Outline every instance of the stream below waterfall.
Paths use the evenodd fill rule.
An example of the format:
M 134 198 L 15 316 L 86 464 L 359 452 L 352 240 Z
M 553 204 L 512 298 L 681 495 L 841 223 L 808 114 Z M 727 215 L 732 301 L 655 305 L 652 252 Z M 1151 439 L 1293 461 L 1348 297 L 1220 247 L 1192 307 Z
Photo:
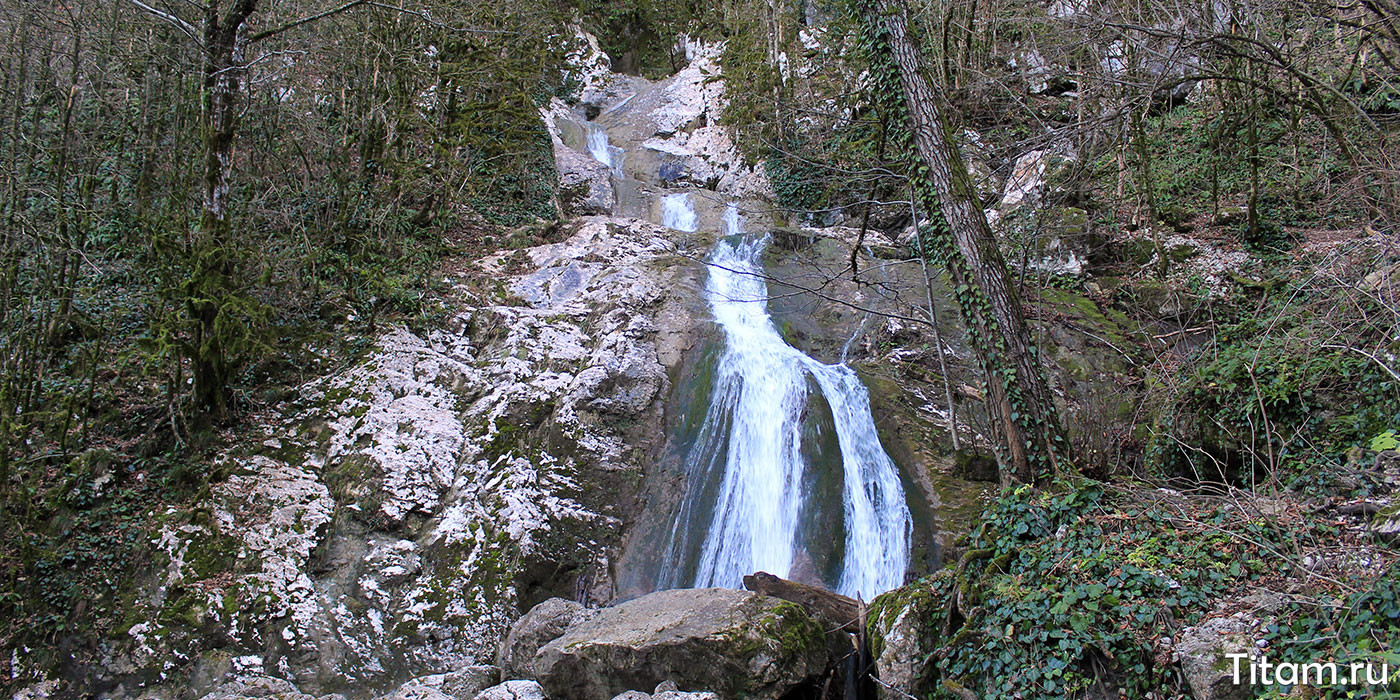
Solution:
M 743 576 L 758 571 L 818 584 L 866 600 L 902 584 L 909 562 L 912 522 L 898 468 L 880 443 L 867 389 L 850 365 L 821 363 L 786 342 L 770 314 L 768 284 L 763 257 L 771 239 L 766 229 L 745 231 L 744 203 L 709 190 L 683 189 L 664 177 L 668 165 L 639 144 L 614 145 L 604 124 L 621 120 L 605 112 L 599 120 L 579 123 L 584 149 L 611 172 L 620 212 L 685 232 L 714 231 L 718 238 L 708 258 L 704 298 L 721 338 L 706 375 L 683 382 L 709 395 L 697 433 L 684 441 L 677 454 L 684 480 L 666 525 L 648 545 L 656 550 L 650 588 L 719 587 L 742 588 Z M 657 162 L 655 178 L 639 172 Z M 706 205 L 705 213 L 697 212 L 697 200 Z

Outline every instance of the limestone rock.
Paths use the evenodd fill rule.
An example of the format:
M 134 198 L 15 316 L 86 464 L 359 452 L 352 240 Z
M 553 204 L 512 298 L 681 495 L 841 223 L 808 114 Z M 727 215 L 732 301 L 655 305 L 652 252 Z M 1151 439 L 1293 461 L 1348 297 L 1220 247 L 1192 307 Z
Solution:
M 232 680 L 220 686 L 210 693 L 204 696 L 202 700 L 250 700 L 254 698 L 272 700 L 317 700 L 314 696 L 300 692 L 295 685 L 283 679 L 265 676 L 247 676 Z
M 611 700 L 720 700 L 719 696 L 712 692 L 706 691 L 687 692 L 678 690 L 676 683 L 672 681 L 664 681 L 656 687 L 652 694 L 634 690 L 627 691 L 616 696 Z
M 883 616 L 875 612 L 881 610 L 881 598 L 877 597 L 871 608 L 876 632 L 879 636 L 880 642 L 875 661 L 876 674 L 881 681 L 876 687 L 881 700 L 901 700 L 907 695 L 918 695 L 921 688 L 915 687 L 927 653 L 923 632 L 919 625 L 929 611 L 920 610 L 916 602 L 901 601 L 893 603 L 892 615 Z M 886 594 L 892 602 L 903 588 Z
M 1226 658 L 1226 654 L 1255 652 L 1251 626 L 1248 621 L 1234 617 L 1210 618 L 1198 626 L 1186 628 L 1175 648 L 1182 669 L 1193 696 L 1198 700 L 1240 700 L 1254 696 L 1248 683 L 1237 685 L 1233 683 L 1233 661 Z M 1247 674 L 1248 660 L 1241 660 L 1242 675 Z
M 1371 525 L 1371 530 L 1375 535 L 1383 540 L 1390 542 L 1400 541 L 1400 503 L 1383 509 L 1374 516 Z
M 572 28 L 576 46 L 564 56 L 569 70 L 579 87 L 577 95 L 578 102 L 586 108 L 599 111 L 629 96 L 635 89 L 628 77 L 615 73 L 611 69 L 611 59 L 600 47 L 597 38 L 575 24 Z
M 501 678 L 501 670 L 494 666 L 477 665 L 465 667 L 449 673 L 425 676 L 410 681 L 388 695 L 383 696 L 378 700 L 471 700 L 487 688 L 497 685 Z
M 655 688 L 657 684 L 671 679 L 681 689 L 707 689 L 722 697 L 777 698 L 821 673 L 825 667 L 825 646 L 822 629 L 794 604 L 749 592 L 719 589 L 662 590 L 599 612 L 595 617 L 576 625 L 537 652 L 534 664 L 537 677 L 552 700 L 608 700 L 625 691 Z
M 563 635 L 570 626 L 593 617 L 596 613 L 575 602 L 559 598 L 551 598 L 535 606 L 515 623 L 502 643 L 496 663 L 507 678 L 534 678 L 531 662 L 542 647 Z
M 475 696 L 474 700 L 558 700 L 558 698 L 551 698 L 545 694 L 539 683 L 527 680 L 511 680 L 486 689 Z
M 1035 206 L 1041 202 L 1046 194 L 1062 184 L 1065 169 L 1077 159 L 1067 143 L 1047 148 L 1029 151 L 1018 157 L 1007 180 L 1000 205 L 1003 215 L 1014 209 L 1023 205 Z
M 616 198 L 608 166 L 589 155 L 556 141 L 553 146 L 556 168 L 558 172 L 560 196 L 567 215 L 604 214 L 611 213 L 616 205 Z

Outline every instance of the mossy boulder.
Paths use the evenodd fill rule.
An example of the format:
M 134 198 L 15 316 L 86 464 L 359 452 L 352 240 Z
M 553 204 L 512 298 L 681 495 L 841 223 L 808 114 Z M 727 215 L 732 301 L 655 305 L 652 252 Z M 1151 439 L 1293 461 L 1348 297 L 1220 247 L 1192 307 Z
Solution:
M 794 603 L 749 592 L 724 589 L 663 590 L 605 610 L 571 627 L 565 634 L 541 648 L 532 662 L 536 677 L 552 700 L 608 700 L 628 690 L 650 691 L 663 681 L 673 680 L 681 691 L 710 690 L 725 698 L 779 698 L 815 679 L 826 668 L 826 646 L 822 628 Z

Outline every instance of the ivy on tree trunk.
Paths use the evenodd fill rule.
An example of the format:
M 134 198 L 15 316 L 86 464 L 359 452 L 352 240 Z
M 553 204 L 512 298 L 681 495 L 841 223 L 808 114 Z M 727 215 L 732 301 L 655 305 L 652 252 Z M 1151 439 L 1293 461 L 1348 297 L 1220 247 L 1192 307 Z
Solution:
M 1069 467 L 1068 449 L 1014 285 L 947 124 L 942 97 L 935 89 L 909 29 L 903 0 L 848 0 L 861 30 L 860 42 L 871 63 L 872 94 L 878 108 L 891 119 L 894 150 L 907 154 L 907 169 L 918 204 L 932 215 L 932 222 L 918 232 L 929 253 L 944 262 L 952 282 L 953 291 L 986 381 L 988 412 L 1001 444 L 998 453 L 1003 483 L 1039 483 Z

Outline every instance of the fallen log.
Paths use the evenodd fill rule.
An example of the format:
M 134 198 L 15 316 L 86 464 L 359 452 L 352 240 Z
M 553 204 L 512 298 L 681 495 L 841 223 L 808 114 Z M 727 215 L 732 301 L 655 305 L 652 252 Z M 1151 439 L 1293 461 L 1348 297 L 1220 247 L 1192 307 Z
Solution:
M 791 602 L 801 607 L 829 632 L 843 631 L 853 633 L 860 632 L 861 608 L 859 601 L 818 587 L 787 580 L 765 572 L 758 572 L 744 577 L 743 581 L 745 588 L 751 591 Z

